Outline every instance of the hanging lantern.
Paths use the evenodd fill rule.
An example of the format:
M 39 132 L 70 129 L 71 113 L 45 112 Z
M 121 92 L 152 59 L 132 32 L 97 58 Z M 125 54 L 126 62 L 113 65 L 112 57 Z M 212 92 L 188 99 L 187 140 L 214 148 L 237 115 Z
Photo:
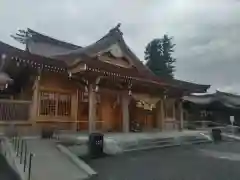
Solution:
M 1 59 L 4 60 L 8 57 L 7 56 L 6 54 L 1 54 Z
M 13 82 L 13 81 L 9 76 L 9 75 L 4 72 L 0 72 L 0 89 L 4 89 L 9 86 L 8 85 L 8 84 Z
M 88 92 L 88 88 L 89 87 L 85 86 L 84 87 L 85 92 L 89 93 Z
M 128 92 L 129 97 L 130 96 L 132 95 L 132 91 L 130 89 Z
M 96 84 L 95 91 L 96 92 L 98 92 L 99 88 L 98 84 L 97 86 Z

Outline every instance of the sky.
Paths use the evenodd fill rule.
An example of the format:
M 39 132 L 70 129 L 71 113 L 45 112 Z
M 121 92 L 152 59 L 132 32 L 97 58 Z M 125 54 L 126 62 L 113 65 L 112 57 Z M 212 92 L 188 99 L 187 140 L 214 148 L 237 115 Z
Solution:
M 177 59 L 175 77 L 179 79 L 204 84 L 208 84 L 212 85 L 210 92 L 214 92 L 217 89 L 223 91 L 235 93 L 240 93 L 240 4 L 240 0 L 130 0 L 43 0 L 39 1 L 27 0 L 0 0 L 0 40 L 11 45 L 22 48 L 20 44 L 12 39 L 10 35 L 15 33 L 19 29 L 31 28 L 36 31 L 82 46 L 90 44 L 97 40 L 107 33 L 113 27 L 120 23 L 124 38 L 126 42 L 137 56 L 144 61 L 144 51 L 146 46 L 152 39 L 162 37 L 165 33 L 174 37 L 175 49 L 174 57 Z

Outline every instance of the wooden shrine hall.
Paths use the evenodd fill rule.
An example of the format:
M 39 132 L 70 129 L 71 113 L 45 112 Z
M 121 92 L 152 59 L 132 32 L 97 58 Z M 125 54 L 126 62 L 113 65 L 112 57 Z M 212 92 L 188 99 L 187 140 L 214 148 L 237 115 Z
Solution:
M 75 131 L 85 131 L 92 132 L 96 131 L 109 132 L 129 132 L 131 120 L 139 123 L 144 131 L 150 131 L 154 129 L 165 130 L 183 129 L 183 113 L 181 97 L 194 92 L 206 92 L 209 86 L 196 84 L 178 80 L 168 80 L 162 79 L 154 75 L 139 59 L 130 49 L 126 44 L 123 38 L 123 34 L 120 30 L 120 24 L 112 29 L 103 37 L 91 45 L 84 47 L 79 46 L 58 40 L 29 29 L 22 31 L 13 38 L 26 45 L 26 50 L 21 50 L 0 42 L 0 54 L 1 62 L 0 83 L 1 87 L 0 98 L 0 124 L 1 130 L 8 125 L 15 124 L 21 133 L 25 134 L 35 132 L 44 127 L 48 127 L 53 126 L 59 129 L 63 129 Z

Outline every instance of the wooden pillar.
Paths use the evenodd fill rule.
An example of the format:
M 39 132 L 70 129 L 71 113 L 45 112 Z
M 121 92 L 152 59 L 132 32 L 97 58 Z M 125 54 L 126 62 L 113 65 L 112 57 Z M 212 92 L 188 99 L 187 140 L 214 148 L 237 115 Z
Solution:
M 35 131 L 37 127 L 36 126 L 36 121 L 39 114 L 40 103 L 39 102 L 39 97 L 40 81 L 40 76 L 37 76 L 34 82 L 34 84 L 32 89 L 33 91 L 32 102 L 30 110 L 30 119 L 32 123 L 33 129 Z
M 129 118 L 129 101 L 130 99 L 128 95 L 122 95 L 122 118 L 123 124 L 122 122 L 123 127 L 122 125 L 123 129 L 123 132 L 127 133 L 128 131 L 129 133 L 129 123 L 130 125 Z
M 175 130 L 179 129 L 179 124 L 176 117 L 176 112 L 175 101 L 176 103 L 175 99 L 171 99 L 170 102 L 171 100 L 170 104 L 171 102 L 173 113 L 172 117 L 173 123 L 173 129 Z
M 156 105 L 156 114 L 157 128 L 161 130 L 163 130 L 164 113 L 163 110 L 163 103 L 162 99 L 158 101 Z
M 89 100 L 89 118 L 88 122 L 89 121 L 88 125 L 89 133 L 91 133 L 95 131 L 96 127 L 96 93 L 93 88 L 93 86 L 91 83 L 88 88 Z
M 172 119 L 176 121 L 176 110 L 175 103 L 175 99 L 171 99 L 172 106 L 173 110 L 173 115 Z
M 112 117 L 112 108 L 111 97 L 110 97 L 105 94 L 104 93 L 101 97 L 101 118 L 103 122 L 103 131 L 107 131 L 106 132 L 112 129 L 112 122 L 114 119 L 114 117 Z
M 183 130 L 184 126 L 184 119 L 183 114 L 184 116 L 183 104 L 181 101 L 179 104 L 180 111 L 179 109 L 180 113 L 180 130 Z
M 161 126 L 162 128 L 161 129 L 162 131 L 165 130 L 165 111 L 164 106 L 165 108 L 164 104 L 165 102 L 164 98 L 160 100 L 161 115 Z
M 79 92 L 78 94 L 78 88 L 75 92 L 75 93 L 72 94 L 71 99 L 71 116 L 74 122 L 72 124 L 72 130 L 77 131 L 77 127 L 78 123 L 77 125 L 78 115 L 78 103 L 79 105 L 78 100 L 79 100 L 78 96 Z

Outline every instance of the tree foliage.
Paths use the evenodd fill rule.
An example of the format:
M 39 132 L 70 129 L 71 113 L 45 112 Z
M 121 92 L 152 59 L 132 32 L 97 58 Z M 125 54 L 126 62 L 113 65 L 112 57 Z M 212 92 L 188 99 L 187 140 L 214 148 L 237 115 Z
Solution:
M 173 37 L 169 37 L 168 35 L 164 35 L 162 38 L 158 39 L 154 39 L 146 46 L 145 53 L 145 59 L 147 62 L 146 64 L 151 71 L 156 75 L 163 78 L 173 78 L 175 69 L 174 63 L 176 62 L 176 59 L 172 57 L 172 54 L 174 51 L 175 44 L 173 43 L 172 42 Z

